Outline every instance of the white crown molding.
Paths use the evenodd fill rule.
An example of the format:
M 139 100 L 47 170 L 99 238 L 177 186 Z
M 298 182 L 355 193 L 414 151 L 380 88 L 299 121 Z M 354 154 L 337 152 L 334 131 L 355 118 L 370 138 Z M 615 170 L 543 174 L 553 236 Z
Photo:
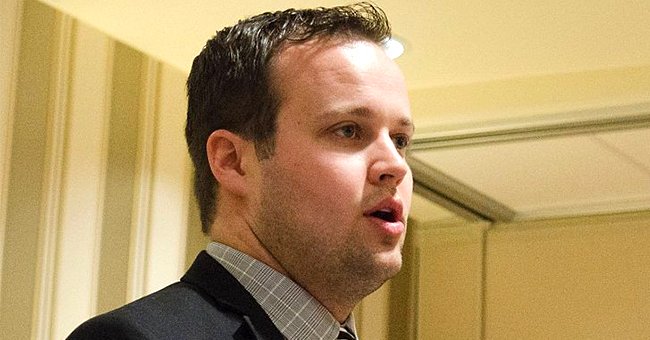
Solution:
M 537 116 L 532 118 L 511 119 L 489 122 L 479 127 L 471 126 L 455 126 L 416 135 L 409 156 L 409 163 L 412 167 L 416 190 L 420 190 L 425 197 L 470 220 L 477 217 L 499 222 L 506 222 L 510 220 L 524 220 L 563 216 L 610 213 L 650 209 L 650 202 L 648 197 L 625 199 L 614 202 L 584 202 L 576 205 L 512 210 L 503 204 L 458 181 L 417 159 L 419 152 L 432 149 L 449 148 L 495 143 L 600 132 L 641 128 L 650 126 L 650 102 L 642 102 L 634 104 Z
M 645 196 L 628 197 L 610 200 L 596 200 L 580 202 L 570 204 L 538 206 L 528 208 L 524 207 L 518 210 L 515 220 L 519 221 L 543 219 L 563 217 L 568 217 L 622 213 L 646 211 L 650 211 L 650 195 Z
M 433 131 L 418 132 L 414 138 L 411 149 L 412 151 L 439 148 L 444 148 L 500 142 L 589 133 L 629 129 L 650 126 L 650 102 L 638 102 L 638 103 L 573 111 L 559 112 L 521 118 L 514 118 L 482 122 L 478 127 L 476 123 L 441 127 Z
M 417 158 L 417 154 L 413 153 L 408 158 L 408 162 L 412 170 L 414 181 L 414 190 L 419 194 L 470 221 L 481 221 L 504 222 L 510 221 L 515 217 L 515 212 L 506 205 L 491 198 L 445 174 L 429 166 L 425 163 Z

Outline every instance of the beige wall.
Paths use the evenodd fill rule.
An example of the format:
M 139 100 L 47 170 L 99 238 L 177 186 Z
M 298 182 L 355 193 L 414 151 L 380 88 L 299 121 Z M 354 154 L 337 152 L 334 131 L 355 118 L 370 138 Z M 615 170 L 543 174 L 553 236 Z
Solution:
M 413 293 L 415 297 L 415 328 L 418 339 L 642 339 L 650 337 L 648 318 L 650 314 L 650 246 L 650 212 L 512 223 L 491 226 L 483 224 L 442 226 L 432 223 L 415 226 L 412 237 L 416 240 L 413 277 L 418 287 Z
M 586 339 L 642 339 L 650 337 L 650 292 L 648 285 L 650 276 L 650 213 L 593 218 L 582 218 L 559 221 L 546 221 L 523 223 L 496 227 L 488 233 L 486 246 L 485 307 L 485 336 L 490 339 L 515 338 L 539 339 L 543 338 Z
M 2 2 L 0 80 L 0 332 L 3 338 L 63 339 L 81 321 L 162 287 L 178 279 L 197 251 L 205 246 L 190 193 L 190 166 L 183 137 L 185 108 L 184 73 L 156 61 L 86 25 L 35 1 L 10 0 Z M 367 339 L 649 338 L 650 292 L 645 288 L 650 280 L 650 212 L 611 216 L 530 222 L 500 225 L 411 221 L 402 273 L 363 302 L 356 311 L 360 332 Z

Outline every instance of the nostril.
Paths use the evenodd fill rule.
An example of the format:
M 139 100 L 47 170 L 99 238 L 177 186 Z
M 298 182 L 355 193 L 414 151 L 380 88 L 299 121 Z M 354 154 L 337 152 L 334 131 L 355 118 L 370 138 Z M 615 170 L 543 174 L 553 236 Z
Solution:
M 390 174 L 384 174 L 380 175 L 380 181 L 384 181 L 388 179 L 393 178 L 394 176 Z
M 404 176 L 396 174 L 389 173 L 385 173 L 374 178 L 378 178 L 377 183 L 378 185 L 388 187 L 394 188 L 400 185 L 404 177 Z

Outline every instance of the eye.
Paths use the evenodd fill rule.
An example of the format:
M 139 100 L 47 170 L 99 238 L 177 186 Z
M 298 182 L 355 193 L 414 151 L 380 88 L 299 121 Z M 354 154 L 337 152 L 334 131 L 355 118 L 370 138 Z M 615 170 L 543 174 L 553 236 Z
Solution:
M 397 149 L 400 150 L 404 149 L 408 147 L 410 143 L 410 138 L 406 135 L 401 134 L 393 137 L 393 141 Z
M 351 139 L 358 138 L 359 136 L 360 129 L 357 125 L 353 124 L 349 124 L 349 125 L 342 126 L 338 128 L 335 130 L 335 134 L 339 136 L 344 138 Z

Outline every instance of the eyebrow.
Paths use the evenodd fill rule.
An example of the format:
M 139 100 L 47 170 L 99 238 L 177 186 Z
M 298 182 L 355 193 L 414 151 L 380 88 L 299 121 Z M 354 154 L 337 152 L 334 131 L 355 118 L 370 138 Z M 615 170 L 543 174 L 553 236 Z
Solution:
M 351 110 L 335 110 L 327 111 L 318 115 L 317 118 L 319 120 L 325 119 L 334 115 L 341 116 L 350 115 L 368 119 L 372 119 L 373 113 L 365 107 L 357 107 Z M 400 127 L 410 128 L 413 133 L 415 128 L 413 121 L 408 117 L 401 117 L 398 123 Z

